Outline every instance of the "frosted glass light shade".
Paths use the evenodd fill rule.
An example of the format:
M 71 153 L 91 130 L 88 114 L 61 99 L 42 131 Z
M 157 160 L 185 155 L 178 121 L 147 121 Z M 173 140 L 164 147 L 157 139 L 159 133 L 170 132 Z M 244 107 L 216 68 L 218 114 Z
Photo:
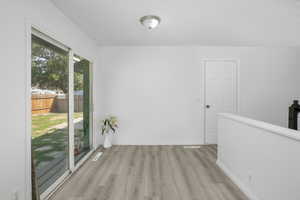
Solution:
M 159 25 L 161 20 L 160 19 L 158 16 L 150 15 L 146 15 L 148 16 L 143 16 L 140 20 L 141 24 L 146 27 L 146 28 L 150 30 L 155 28 Z

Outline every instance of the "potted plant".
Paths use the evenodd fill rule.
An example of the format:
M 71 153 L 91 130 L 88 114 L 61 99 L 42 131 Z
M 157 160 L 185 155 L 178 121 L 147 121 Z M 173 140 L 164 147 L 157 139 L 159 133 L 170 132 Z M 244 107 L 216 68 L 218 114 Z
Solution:
M 105 139 L 104 140 L 104 148 L 110 148 L 112 146 L 111 139 L 111 134 L 115 133 L 117 128 L 118 128 L 118 121 L 116 117 L 114 116 L 110 116 L 106 118 L 102 121 L 101 132 L 101 134 L 104 135 Z

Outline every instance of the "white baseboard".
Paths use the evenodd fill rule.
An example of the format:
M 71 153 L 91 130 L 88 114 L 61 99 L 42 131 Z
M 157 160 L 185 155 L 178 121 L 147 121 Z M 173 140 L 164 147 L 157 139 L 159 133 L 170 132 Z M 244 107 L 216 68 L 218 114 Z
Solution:
M 248 187 L 233 173 L 218 159 L 216 163 L 227 176 L 234 182 L 247 197 L 251 200 L 260 200 L 250 189 L 249 187 Z

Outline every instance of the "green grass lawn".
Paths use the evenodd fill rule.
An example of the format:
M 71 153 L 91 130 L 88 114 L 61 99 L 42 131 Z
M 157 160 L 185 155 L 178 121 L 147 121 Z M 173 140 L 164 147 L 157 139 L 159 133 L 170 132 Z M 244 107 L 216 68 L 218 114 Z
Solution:
M 67 137 L 68 132 L 67 129 L 60 129 L 62 130 L 57 129 L 50 133 L 48 133 L 32 139 L 32 146 L 34 153 L 34 159 L 36 163 L 36 167 L 37 166 L 42 162 L 47 161 L 51 161 L 55 159 L 56 155 L 51 153 L 62 152 L 66 153 L 68 141 L 68 135 Z M 41 151 L 39 149 L 39 151 L 36 149 L 43 148 L 45 147 L 50 147 L 49 149 L 45 149 Z
M 44 161 L 49 161 L 53 160 L 56 156 L 55 155 L 56 152 L 66 152 L 68 141 L 68 135 L 67 120 L 68 118 L 66 113 L 50 113 L 46 114 L 32 115 L 32 146 L 34 153 L 34 159 L 37 166 Z M 74 119 L 82 118 L 84 113 L 74 113 Z M 56 126 L 64 124 L 65 122 L 66 126 L 61 126 L 65 128 L 57 128 Z M 45 147 L 48 149 L 38 150 Z
M 54 131 L 56 126 L 63 123 L 67 123 L 67 119 L 68 119 L 67 113 L 50 113 L 46 114 L 32 115 L 32 136 L 33 140 L 35 138 Z M 79 113 L 74 113 L 74 118 L 76 119 L 81 117 L 82 118 L 83 117 L 83 113 L 81 112 Z

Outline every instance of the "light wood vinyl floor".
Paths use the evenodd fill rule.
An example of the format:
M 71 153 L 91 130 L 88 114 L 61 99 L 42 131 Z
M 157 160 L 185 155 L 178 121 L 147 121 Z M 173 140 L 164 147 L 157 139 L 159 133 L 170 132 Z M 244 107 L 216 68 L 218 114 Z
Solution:
M 105 151 L 99 160 L 94 162 L 90 159 L 73 175 L 53 197 L 52 200 L 248 200 L 245 196 L 223 173 L 216 164 L 217 147 L 214 145 L 205 145 L 198 149 L 184 149 L 183 146 L 117 146 Z

